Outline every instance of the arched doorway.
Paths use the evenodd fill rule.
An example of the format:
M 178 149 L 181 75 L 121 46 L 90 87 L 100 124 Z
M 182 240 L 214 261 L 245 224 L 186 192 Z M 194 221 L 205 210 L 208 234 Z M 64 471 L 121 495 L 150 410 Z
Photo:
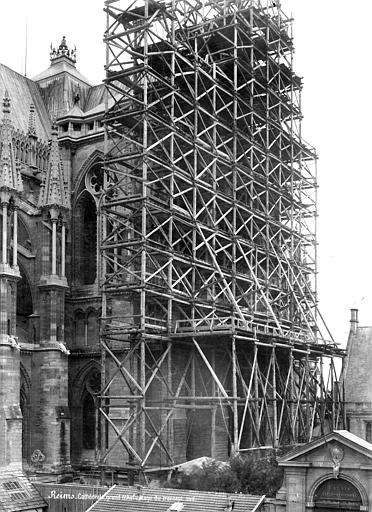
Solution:
M 314 508 L 316 512 L 327 512 L 360 510 L 360 506 L 362 505 L 362 498 L 357 488 L 350 482 L 342 478 L 330 478 L 320 484 L 315 491 L 314 496 Z

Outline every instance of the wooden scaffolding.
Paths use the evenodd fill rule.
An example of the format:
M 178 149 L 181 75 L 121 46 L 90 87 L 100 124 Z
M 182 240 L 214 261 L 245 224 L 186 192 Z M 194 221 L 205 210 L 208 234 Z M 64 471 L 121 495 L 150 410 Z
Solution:
M 343 424 L 342 399 L 334 358 L 344 355 L 332 339 L 317 310 L 316 283 L 316 154 L 301 136 L 301 79 L 292 71 L 293 47 L 290 19 L 272 1 L 244 0 L 135 0 L 129 4 L 120 0 L 106 0 L 107 87 L 105 185 L 99 208 L 100 271 L 103 300 L 102 337 L 102 387 L 99 398 L 101 448 L 96 454 L 102 465 L 169 466 L 180 460 L 203 454 L 196 438 L 204 439 L 206 455 L 219 456 L 221 443 L 232 453 L 268 446 L 273 447 L 302 443 Z M 209 419 L 193 430 L 191 424 L 203 416 Z

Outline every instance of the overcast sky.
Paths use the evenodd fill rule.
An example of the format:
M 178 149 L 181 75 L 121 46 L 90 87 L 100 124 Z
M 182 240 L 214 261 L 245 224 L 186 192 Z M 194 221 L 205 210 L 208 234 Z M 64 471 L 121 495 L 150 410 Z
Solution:
M 361 325 L 372 325 L 372 306 L 371 209 L 372 183 L 369 151 L 372 147 L 370 121 L 372 117 L 370 72 L 372 43 L 370 38 L 372 13 L 372 2 L 368 0 L 355 0 L 352 4 L 343 0 L 282 0 L 282 9 L 294 18 L 295 72 L 304 78 L 303 105 L 303 135 L 316 149 L 319 156 L 318 170 L 319 178 L 318 266 L 319 274 L 318 282 L 320 309 L 337 342 L 345 344 L 349 326 L 349 308 L 359 308 Z M 100 82 L 104 75 L 105 50 L 102 40 L 106 22 L 102 0 L 63 0 L 59 2 L 47 0 L 17 0 L 17 2 L 2 2 L 0 9 L 0 62 L 23 74 L 25 70 L 26 24 L 27 28 L 27 76 L 31 78 L 49 66 L 49 44 L 58 45 L 64 34 L 70 47 L 76 45 L 79 70 L 94 83 Z

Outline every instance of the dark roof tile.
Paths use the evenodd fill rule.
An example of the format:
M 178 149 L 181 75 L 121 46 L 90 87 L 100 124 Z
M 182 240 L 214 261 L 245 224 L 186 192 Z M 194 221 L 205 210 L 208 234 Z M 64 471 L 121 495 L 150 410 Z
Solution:
M 35 118 L 36 132 L 37 137 L 45 141 L 49 140 L 50 136 L 51 123 L 41 93 L 40 87 L 36 83 L 5 66 L 0 63 L 0 102 L 8 90 L 11 102 L 11 118 L 15 128 L 23 132 L 27 133 L 29 120 L 30 106 L 32 102 L 35 106 L 35 110 L 36 114 Z
M 182 512 L 214 512 L 227 510 L 229 504 L 229 500 L 234 502 L 233 512 L 252 512 L 257 510 L 263 502 L 264 496 L 251 495 L 245 494 L 235 494 L 220 492 L 209 492 L 178 489 L 139 487 L 134 487 L 114 486 L 91 507 L 88 512 L 166 512 L 174 503 L 179 502 L 183 503 Z
M 10 512 L 27 511 L 46 507 L 46 503 L 39 493 L 27 478 L 20 469 L 0 468 L 0 512 Z

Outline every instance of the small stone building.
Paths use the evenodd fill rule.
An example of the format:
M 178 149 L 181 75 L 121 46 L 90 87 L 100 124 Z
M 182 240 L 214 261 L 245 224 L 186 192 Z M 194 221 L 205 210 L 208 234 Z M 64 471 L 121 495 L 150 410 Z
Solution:
M 335 511 L 372 510 L 372 444 L 345 430 L 340 430 L 331 433 L 306 445 L 297 448 L 286 455 L 279 460 L 279 465 L 284 468 L 284 481 L 275 501 L 275 511 L 294 512 L 311 511 L 318 512 Z
M 348 428 L 351 432 L 369 442 L 372 442 L 372 374 L 371 370 L 372 362 L 372 327 L 360 325 L 358 318 L 358 309 L 351 309 L 350 330 L 347 345 L 347 352 L 343 369 L 346 409 Z

